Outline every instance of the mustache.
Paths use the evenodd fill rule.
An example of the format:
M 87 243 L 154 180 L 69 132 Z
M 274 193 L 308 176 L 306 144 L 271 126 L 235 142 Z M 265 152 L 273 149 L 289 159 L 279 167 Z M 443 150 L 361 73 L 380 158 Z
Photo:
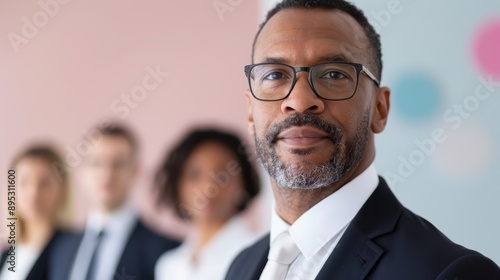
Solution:
M 278 139 L 278 135 L 283 131 L 289 128 L 296 126 L 298 127 L 305 126 L 313 127 L 321 130 L 325 132 L 329 135 L 329 139 L 335 144 L 339 143 L 342 138 L 344 133 L 340 128 L 333 124 L 328 122 L 321 118 L 315 115 L 307 114 L 301 114 L 297 113 L 289 116 L 281 122 L 277 123 L 271 125 L 266 133 L 265 133 L 264 137 L 268 143 L 272 144 L 276 143 Z

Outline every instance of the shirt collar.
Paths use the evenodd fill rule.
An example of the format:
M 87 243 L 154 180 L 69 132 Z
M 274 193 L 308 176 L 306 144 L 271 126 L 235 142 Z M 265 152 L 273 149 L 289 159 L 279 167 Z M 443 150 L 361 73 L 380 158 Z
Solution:
M 111 231 L 122 231 L 129 227 L 132 222 L 137 218 L 137 214 L 131 205 L 127 204 L 127 203 L 122 206 L 111 213 L 106 215 L 101 212 L 93 210 L 90 211 L 87 221 L 86 228 L 95 232 L 99 232 L 105 230 L 107 235 Z
M 308 260 L 336 235 L 340 233 L 350 223 L 357 213 L 379 184 L 379 179 L 373 163 L 355 178 L 327 197 L 315 205 L 299 217 L 291 226 L 284 221 L 277 213 L 273 207 L 271 220 L 270 243 L 281 233 L 288 230 L 293 239 L 303 255 Z

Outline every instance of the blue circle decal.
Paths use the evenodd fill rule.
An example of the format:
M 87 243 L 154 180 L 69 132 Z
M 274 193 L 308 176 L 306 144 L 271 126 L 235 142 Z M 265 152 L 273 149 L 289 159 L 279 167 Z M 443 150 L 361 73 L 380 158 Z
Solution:
M 407 120 L 413 122 L 418 122 L 427 120 L 435 116 L 439 108 L 440 102 L 440 92 L 436 81 L 428 75 L 421 73 L 410 73 L 402 76 L 397 81 L 394 88 L 393 97 L 395 109 L 399 115 L 403 116 Z

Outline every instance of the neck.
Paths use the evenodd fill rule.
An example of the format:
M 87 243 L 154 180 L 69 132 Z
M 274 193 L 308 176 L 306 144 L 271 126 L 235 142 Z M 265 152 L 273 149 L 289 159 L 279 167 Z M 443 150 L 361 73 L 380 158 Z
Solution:
M 228 219 L 222 219 L 224 220 L 216 221 L 203 221 L 195 222 L 194 225 L 195 229 L 198 234 L 198 238 L 196 246 L 197 250 L 200 249 L 205 246 L 220 229 L 227 223 Z
M 369 167 L 372 161 L 366 161 L 361 163 L 346 174 L 337 182 L 327 187 L 311 190 L 291 189 L 278 186 L 274 180 L 271 182 L 276 204 L 276 210 L 279 216 L 286 222 L 291 225 L 302 215 L 315 205 L 336 191 L 356 177 Z
M 198 262 L 200 253 L 207 244 L 217 233 L 226 223 L 230 218 L 219 221 L 194 221 L 193 223 L 195 230 L 198 234 L 198 239 L 194 249 L 191 256 L 191 262 L 196 265 Z
M 122 203 L 122 204 L 111 206 L 106 206 L 97 208 L 97 213 L 99 213 L 104 220 L 105 221 L 107 221 L 109 217 L 123 207 L 124 207 L 125 203 Z
M 23 243 L 31 247 L 42 249 L 54 233 L 55 229 L 55 224 L 54 219 L 47 218 L 41 220 L 39 219 L 31 221 L 23 221 L 23 231 L 22 235 L 20 239 L 21 243 Z

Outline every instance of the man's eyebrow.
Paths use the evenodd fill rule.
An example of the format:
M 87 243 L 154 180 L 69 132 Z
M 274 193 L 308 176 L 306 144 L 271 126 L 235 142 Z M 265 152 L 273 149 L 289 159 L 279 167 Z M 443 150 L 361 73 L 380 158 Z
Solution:
M 263 63 L 286 63 L 287 61 L 287 59 L 280 57 L 266 57 L 263 61 Z
M 320 57 L 316 62 L 316 63 L 335 62 L 353 62 L 352 60 L 348 58 L 343 54 L 337 54 L 339 55 L 326 56 Z M 289 60 L 283 57 L 267 57 L 261 62 L 264 63 L 281 63 L 286 64 Z
M 339 55 L 330 56 L 326 56 L 322 57 L 318 60 L 318 63 L 331 62 L 352 62 L 352 60 L 348 58 L 344 55 L 343 54 L 339 54 Z

